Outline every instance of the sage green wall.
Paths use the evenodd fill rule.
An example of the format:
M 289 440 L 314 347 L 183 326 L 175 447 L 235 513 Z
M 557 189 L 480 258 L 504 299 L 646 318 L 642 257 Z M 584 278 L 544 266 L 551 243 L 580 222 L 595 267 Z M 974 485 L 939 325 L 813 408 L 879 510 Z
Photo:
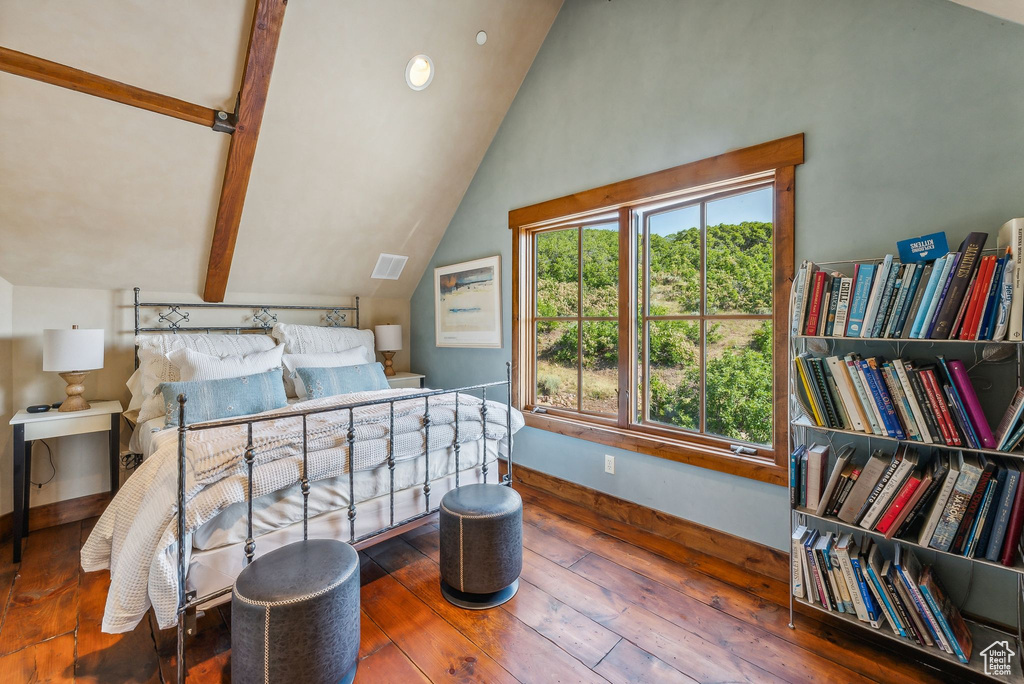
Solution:
M 798 259 L 870 257 L 894 250 L 895 239 L 941 230 L 955 243 L 970 230 L 994 231 L 1008 218 L 1024 215 L 1024 28 L 942 0 L 567 0 L 412 298 L 412 369 L 426 373 L 431 387 L 455 386 L 499 378 L 510 355 L 511 247 L 508 210 L 799 132 L 806 133 L 806 163 L 797 169 L 796 242 Z M 515 455 L 524 465 L 783 549 L 787 544 L 786 489 L 530 429 L 517 436 Z M 505 346 L 500 350 L 443 350 L 434 346 L 432 267 L 495 254 L 502 254 Z M 1002 575 L 976 571 L 975 587 L 1002 584 Z M 616 454 L 617 475 L 603 473 L 603 454 Z M 1009 613 L 973 606 L 1009 622 Z

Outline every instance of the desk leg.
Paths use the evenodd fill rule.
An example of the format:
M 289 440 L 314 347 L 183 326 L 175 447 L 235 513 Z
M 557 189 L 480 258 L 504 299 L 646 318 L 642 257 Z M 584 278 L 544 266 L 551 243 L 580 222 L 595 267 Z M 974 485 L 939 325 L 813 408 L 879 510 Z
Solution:
M 111 427 L 109 432 L 110 484 L 110 491 L 111 495 L 116 494 L 119 488 L 119 480 L 120 414 L 114 413 L 110 415 L 111 421 Z
M 25 464 L 26 448 L 24 433 L 24 425 L 14 425 L 13 484 L 13 496 L 14 500 L 13 513 L 13 563 L 20 563 L 21 557 L 21 549 L 23 530 L 27 521 L 25 516 L 26 482 Z
M 23 537 L 29 537 L 29 524 L 30 494 L 32 486 L 32 461 L 33 441 L 25 441 L 25 446 L 24 509 Z

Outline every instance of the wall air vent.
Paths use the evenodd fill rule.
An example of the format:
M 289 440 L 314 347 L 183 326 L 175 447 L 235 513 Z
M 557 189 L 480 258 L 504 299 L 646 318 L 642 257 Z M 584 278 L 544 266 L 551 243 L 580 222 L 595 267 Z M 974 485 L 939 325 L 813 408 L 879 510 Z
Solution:
M 408 259 L 407 255 L 405 256 L 381 253 L 372 273 L 371 278 L 377 279 L 394 280 L 398 280 Z

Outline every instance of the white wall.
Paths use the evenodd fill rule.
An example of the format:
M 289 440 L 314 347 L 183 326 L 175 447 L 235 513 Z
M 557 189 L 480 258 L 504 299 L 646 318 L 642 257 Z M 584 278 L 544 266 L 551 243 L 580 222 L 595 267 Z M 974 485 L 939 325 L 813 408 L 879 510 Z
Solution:
M 126 408 L 130 397 L 125 385 L 134 368 L 134 326 L 133 295 L 132 291 L 52 288 L 13 286 L 0 280 L 0 415 L 4 415 L 0 435 L 5 446 L 0 459 L 0 514 L 11 511 L 11 440 L 7 423 L 10 413 L 32 404 L 60 402 L 64 397 L 64 383 L 56 373 L 42 372 L 42 330 L 75 325 L 105 329 L 105 367 L 86 376 L 86 399 L 118 399 Z M 32 487 L 31 503 L 32 507 L 108 490 L 109 486 L 106 435 L 102 433 L 49 440 L 56 472 L 53 480 L 41 488 Z M 409 309 L 408 300 L 365 298 L 360 300 L 361 328 L 383 323 L 401 323 L 406 337 L 403 346 L 408 351 Z M 318 304 L 349 304 L 350 297 L 238 294 L 228 297 L 232 303 Z M 245 326 L 252 311 L 240 310 L 213 311 L 192 309 L 190 323 Z M 40 445 L 33 449 L 33 480 L 39 482 L 51 477 L 46 448 Z M 143 300 L 198 302 L 197 295 L 143 292 Z M 318 323 L 319 312 L 296 312 L 292 315 L 278 314 L 281 322 Z M 394 358 L 397 370 L 408 370 L 410 354 L 406 350 Z M 150 310 L 142 326 L 155 325 L 156 314 Z M 130 433 L 122 430 L 122 441 L 125 447 Z

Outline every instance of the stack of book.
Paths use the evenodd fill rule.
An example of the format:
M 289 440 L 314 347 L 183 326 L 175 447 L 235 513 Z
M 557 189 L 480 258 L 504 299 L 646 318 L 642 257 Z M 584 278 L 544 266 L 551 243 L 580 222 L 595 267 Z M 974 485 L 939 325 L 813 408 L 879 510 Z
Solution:
M 833 467 L 828 471 L 829 449 L 818 445 L 800 446 L 790 455 L 791 503 L 819 517 L 832 518 L 885 536 L 915 542 L 921 546 L 972 558 L 983 558 L 1012 568 L 1017 560 L 1024 524 L 1024 486 L 1020 486 L 1021 468 L 1016 460 L 963 452 L 923 454 L 912 447 L 901 445 L 893 455 L 877 450 L 863 464 L 855 463 L 853 448 L 848 446 L 840 452 Z
M 888 254 L 880 263 L 857 263 L 851 276 L 836 272 L 827 273 L 808 260 L 803 263 L 795 279 L 792 334 L 864 338 L 949 339 L 971 340 L 1021 341 L 1022 323 L 1021 307 L 1024 301 L 1014 273 L 1023 267 L 1018 227 L 1008 225 L 999 234 L 1000 255 L 982 255 L 988 233 L 970 233 L 956 252 L 951 252 L 931 262 L 901 264 Z
M 895 358 L 890 362 L 881 357 L 863 359 L 857 354 L 819 358 L 806 353 L 795 357 L 797 397 L 809 419 L 820 427 L 861 432 L 867 434 L 948 446 L 1011 451 L 1024 439 L 1024 389 L 1018 388 L 995 432 L 991 429 L 963 362 L 938 356 L 936 364 Z
M 851 534 L 824 533 L 800 525 L 792 536 L 792 575 L 794 596 L 813 604 L 819 604 L 828 611 L 845 613 L 877 629 L 890 628 L 896 636 L 911 640 L 922 646 L 934 647 L 953 655 L 963 663 L 969 663 L 973 649 L 972 636 L 963 618 L 930 566 L 923 567 L 913 554 L 897 544 L 892 559 L 885 558 L 879 546 L 868 537 L 860 547 Z

